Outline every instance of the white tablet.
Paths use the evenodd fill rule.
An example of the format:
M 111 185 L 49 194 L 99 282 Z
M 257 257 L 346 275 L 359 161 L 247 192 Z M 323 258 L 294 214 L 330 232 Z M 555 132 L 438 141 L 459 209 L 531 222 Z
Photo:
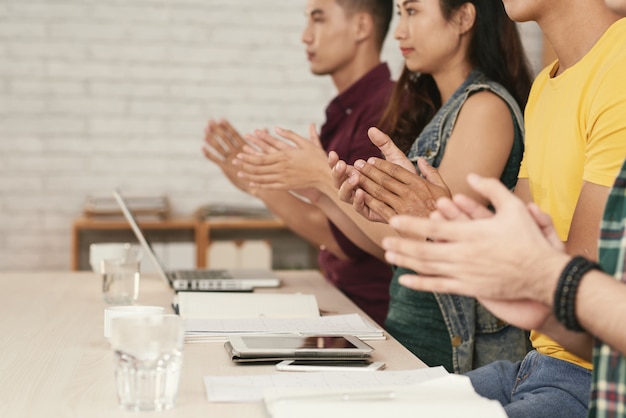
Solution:
M 233 358 L 255 358 L 259 359 L 268 358 L 284 359 L 295 358 L 365 358 L 371 355 L 373 348 L 354 336 L 346 335 L 342 336 L 330 335 L 284 335 L 274 336 L 231 336 L 225 347 Z
M 372 371 L 379 370 L 385 367 L 385 362 L 374 362 L 367 360 L 352 360 L 348 361 L 342 360 L 324 360 L 312 359 L 310 360 L 285 360 L 275 365 L 277 370 L 282 371 Z

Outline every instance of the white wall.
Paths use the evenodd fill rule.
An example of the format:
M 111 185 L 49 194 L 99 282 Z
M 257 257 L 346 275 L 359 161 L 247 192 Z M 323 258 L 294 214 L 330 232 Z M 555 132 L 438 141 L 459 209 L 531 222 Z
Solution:
M 118 186 L 127 194 L 168 194 L 175 214 L 189 216 L 198 205 L 213 202 L 257 202 L 233 188 L 200 153 L 204 124 L 209 117 L 228 117 L 243 130 L 278 125 L 304 132 L 309 122 L 322 122 L 324 105 L 334 94 L 329 79 L 311 76 L 300 40 L 304 0 L 0 0 L 0 270 L 68 269 L 70 261 L 70 233 L 72 220 L 81 214 L 86 195 L 107 193 Z M 384 54 L 397 75 L 401 62 L 395 42 L 390 38 Z M 532 28 L 524 31 L 531 52 L 539 51 L 540 39 Z

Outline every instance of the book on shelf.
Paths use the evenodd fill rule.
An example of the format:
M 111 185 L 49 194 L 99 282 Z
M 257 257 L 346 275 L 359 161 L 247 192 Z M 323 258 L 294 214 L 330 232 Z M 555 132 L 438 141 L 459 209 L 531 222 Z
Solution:
M 211 204 L 203 205 L 195 211 L 195 217 L 199 219 L 206 219 L 214 217 L 236 217 L 258 219 L 272 219 L 276 217 L 265 207 L 231 204 L 221 204 L 217 203 L 215 204 Z
M 153 217 L 161 219 L 165 219 L 169 217 L 170 213 L 170 208 L 169 199 L 164 195 L 158 195 L 154 196 L 130 196 L 126 197 L 127 204 L 135 216 L 140 217 Z M 83 213 L 87 217 L 123 217 L 122 211 L 113 196 L 108 196 L 88 195 L 85 200 Z

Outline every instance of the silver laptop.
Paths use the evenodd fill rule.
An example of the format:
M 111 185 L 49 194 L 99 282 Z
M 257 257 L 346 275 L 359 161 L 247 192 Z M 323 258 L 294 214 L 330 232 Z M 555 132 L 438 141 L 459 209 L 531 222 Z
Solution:
M 137 238 L 159 274 L 175 291 L 240 291 L 244 292 L 251 291 L 257 287 L 280 287 L 280 280 L 271 270 L 263 269 L 211 269 L 166 271 L 139 227 L 137 222 L 121 194 L 116 190 L 113 195 Z

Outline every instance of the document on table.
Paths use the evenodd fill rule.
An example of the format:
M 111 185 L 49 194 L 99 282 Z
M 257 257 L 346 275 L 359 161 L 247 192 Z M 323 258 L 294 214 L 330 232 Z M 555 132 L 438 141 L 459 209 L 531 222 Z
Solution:
M 225 341 L 229 335 L 286 334 L 315 334 L 338 335 L 354 335 L 363 340 L 376 340 L 385 339 L 384 331 L 371 323 L 358 314 L 347 314 L 318 317 L 300 318 L 239 318 L 189 319 L 185 320 L 186 336 L 186 342 Z
M 308 394 L 312 393 L 312 389 L 334 390 L 350 388 L 369 389 L 387 386 L 406 386 L 424 382 L 448 374 L 444 367 L 434 367 L 402 371 L 342 372 L 282 372 L 264 375 L 224 376 L 204 376 L 204 382 L 208 400 L 215 402 L 252 402 L 262 400 L 266 389 L 273 388 L 281 388 L 280 392 L 284 393 L 288 389 L 300 390 Z
M 474 390 L 468 377 L 459 375 L 451 374 L 410 385 L 383 386 L 376 388 L 355 389 L 343 388 L 331 390 L 302 390 L 269 388 L 265 391 L 264 398 L 266 408 L 272 418 L 317 418 L 327 416 L 357 416 L 361 418 L 379 418 L 384 416 L 399 417 L 443 417 L 456 418 L 460 416 L 467 418 L 507 418 L 506 414 L 499 402 L 480 397 Z M 373 372 L 379 375 L 386 372 Z
M 238 318 L 292 318 L 319 317 L 320 313 L 315 295 L 307 294 L 252 293 L 206 292 L 180 292 L 176 295 L 179 315 L 185 319 Z

